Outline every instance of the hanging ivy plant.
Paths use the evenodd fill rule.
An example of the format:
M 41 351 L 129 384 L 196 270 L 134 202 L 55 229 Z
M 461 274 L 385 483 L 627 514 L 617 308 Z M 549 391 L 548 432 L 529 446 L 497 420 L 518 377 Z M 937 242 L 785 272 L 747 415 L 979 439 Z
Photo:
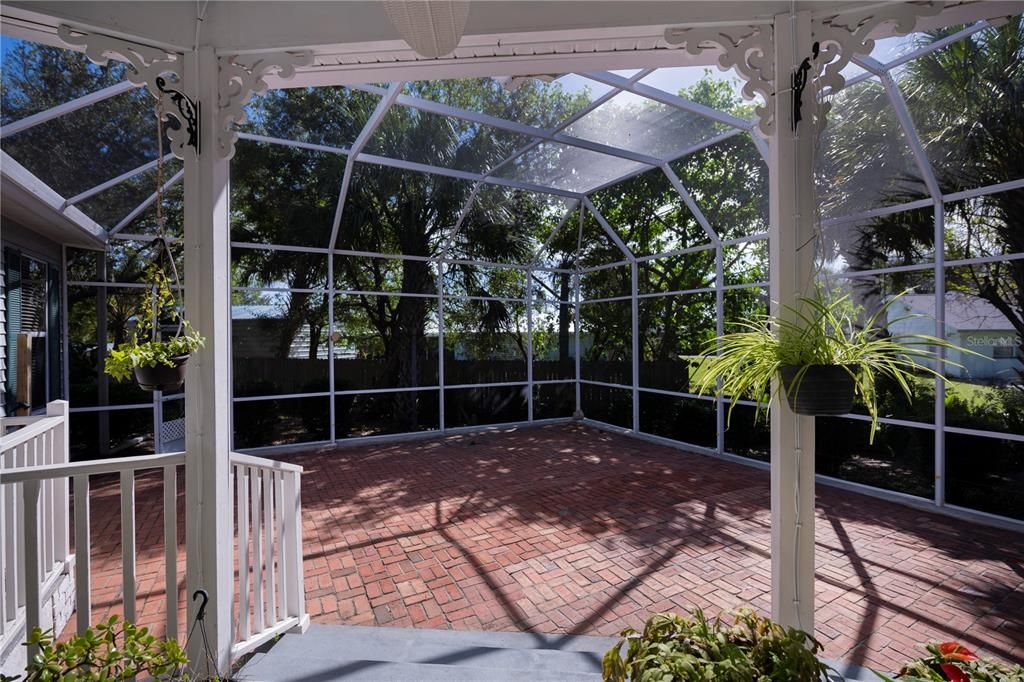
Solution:
M 156 217 L 158 236 L 153 242 L 156 253 L 153 264 L 147 271 L 147 279 L 153 284 L 153 298 L 150 305 L 137 311 L 135 317 L 137 324 L 128 341 L 113 348 L 105 362 L 104 372 L 119 381 L 126 381 L 133 377 L 143 390 L 175 390 L 184 383 L 185 365 L 191 355 L 204 346 L 205 340 L 180 313 L 170 279 L 161 264 L 165 259 L 173 274 L 175 287 L 180 291 L 181 283 L 166 234 L 163 210 L 163 143 L 164 137 L 162 100 L 158 98 L 155 110 L 157 126 L 158 154 L 157 158 Z M 178 324 L 174 336 L 166 340 L 161 339 L 160 319 L 169 319 Z
M 154 299 L 144 298 L 153 304 L 135 312 L 136 325 L 127 342 L 118 345 L 110 353 L 105 362 L 105 373 L 119 381 L 127 381 L 134 377 L 138 384 L 146 390 L 172 390 L 181 386 L 184 379 L 184 366 L 190 356 L 204 346 L 205 340 L 179 313 L 169 279 L 163 269 L 155 265 L 147 270 L 147 277 L 154 286 Z M 166 340 L 160 339 L 160 318 L 168 319 L 179 324 L 174 336 Z

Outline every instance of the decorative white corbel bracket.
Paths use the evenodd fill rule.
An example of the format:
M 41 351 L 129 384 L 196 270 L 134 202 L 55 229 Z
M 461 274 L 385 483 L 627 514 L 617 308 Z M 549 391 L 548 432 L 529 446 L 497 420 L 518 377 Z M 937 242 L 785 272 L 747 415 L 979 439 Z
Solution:
M 218 58 L 219 66 L 218 137 L 216 144 L 218 156 L 227 160 L 233 156 L 238 135 L 233 126 L 244 124 L 248 119 L 244 108 L 256 94 L 264 94 L 269 87 L 263 78 L 271 73 L 284 80 L 293 78 L 296 67 L 309 65 L 312 61 L 312 54 L 308 51 L 239 56 L 223 56 Z
M 133 84 L 146 87 L 151 94 L 162 102 L 163 120 L 173 117 L 181 124 L 176 128 L 168 127 L 167 134 L 172 141 L 171 152 L 180 159 L 184 159 L 187 153 L 200 154 L 201 146 L 198 100 L 185 93 L 182 74 L 183 59 L 181 55 L 103 35 L 82 32 L 61 24 L 58 28 L 58 36 L 66 45 L 83 48 L 88 59 L 99 66 L 106 65 L 111 58 L 128 64 L 127 77 Z M 186 152 L 186 147 L 191 147 L 193 152 Z
M 760 95 L 764 103 L 755 107 L 759 130 L 767 137 L 771 135 L 775 126 L 773 99 L 775 92 L 773 29 L 771 23 L 745 26 L 688 28 L 668 28 L 665 33 L 665 39 L 670 45 L 682 45 L 688 53 L 695 56 L 706 50 L 713 49 L 722 51 L 718 61 L 719 68 L 724 71 L 734 68 L 744 80 L 742 91 L 744 97 L 751 100 Z
M 885 22 L 894 22 L 896 35 L 904 35 L 913 31 L 918 17 L 935 15 L 942 11 L 942 5 L 934 0 L 908 3 L 896 2 L 875 5 L 859 11 L 840 13 L 815 13 L 812 17 L 812 39 L 819 47 L 817 56 L 808 55 L 810 74 L 805 74 L 807 82 L 814 84 L 816 97 L 825 87 L 835 93 L 845 85 L 845 79 L 841 73 L 855 55 L 869 55 L 874 48 L 874 40 L 868 36 Z M 742 91 L 745 98 L 750 99 L 760 96 L 764 103 L 755 107 L 759 132 L 769 137 L 775 128 L 773 99 L 778 91 L 787 91 L 791 84 L 777 85 L 774 64 L 774 29 L 770 23 L 744 26 L 684 28 L 668 28 L 664 39 L 671 45 L 682 45 L 690 55 L 699 55 L 703 50 L 713 49 L 722 51 L 717 63 L 722 70 L 735 69 L 745 82 Z M 817 111 L 816 125 L 823 125 L 829 104 L 824 103 Z
M 943 8 L 939 2 L 930 0 L 926 2 L 902 3 L 890 3 L 860 11 L 842 14 L 814 16 L 811 23 L 813 41 L 819 45 L 819 56 L 812 62 L 818 92 L 826 89 L 836 93 L 845 86 L 845 78 L 841 73 L 855 56 L 869 56 L 875 47 L 875 41 L 868 36 L 883 24 L 892 21 L 895 35 L 906 35 L 914 30 L 917 20 L 921 17 L 938 15 Z M 828 102 L 823 102 L 818 112 L 821 119 L 817 124 L 822 126 L 830 106 Z

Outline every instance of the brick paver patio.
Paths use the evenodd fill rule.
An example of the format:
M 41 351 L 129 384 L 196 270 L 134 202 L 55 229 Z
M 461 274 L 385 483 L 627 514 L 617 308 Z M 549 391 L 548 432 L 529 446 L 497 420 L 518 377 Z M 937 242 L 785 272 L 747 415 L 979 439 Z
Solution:
M 649 612 L 700 607 L 713 613 L 747 604 L 767 614 L 770 606 L 770 525 L 768 472 L 574 425 L 502 430 L 421 441 L 338 448 L 280 457 L 304 465 L 303 490 L 307 606 L 314 622 L 613 635 L 626 626 L 639 626 Z M 1024 661 L 1024 537 L 820 486 L 817 509 L 817 634 L 828 656 L 891 671 L 917 652 L 922 641 L 952 639 L 1005 660 Z M 163 630 L 163 577 L 159 477 L 139 477 L 139 620 Z M 120 574 L 116 484 L 93 486 L 94 619 L 119 608 Z

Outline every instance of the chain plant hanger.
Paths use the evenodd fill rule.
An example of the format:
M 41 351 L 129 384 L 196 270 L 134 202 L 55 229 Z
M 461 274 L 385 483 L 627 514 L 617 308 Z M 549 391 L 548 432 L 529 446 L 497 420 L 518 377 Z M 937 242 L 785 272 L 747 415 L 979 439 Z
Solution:
M 157 123 L 157 132 L 158 152 L 156 168 L 156 215 L 157 235 L 153 240 L 155 248 L 154 261 L 162 274 L 161 280 L 166 283 L 166 275 L 162 263 L 165 258 L 169 262 L 173 279 L 173 304 L 178 309 L 176 313 L 178 324 L 175 336 L 180 336 L 184 330 L 185 321 L 183 296 L 178 307 L 178 300 L 182 287 L 174 256 L 171 250 L 171 244 L 166 231 L 166 217 L 163 210 L 164 174 L 164 122 L 165 118 L 162 98 L 157 98 L 155 110 Z M 158 332 L 157 321 L 155 317 L 151 332 L 152 340 L 156 341 Z
M 148 310 L 138 312 L 138 326 L 128 339 L 111 350 L 104 363 L 104 373 L 120 381 L 132 379 L 144 390 L 165 392 L 178 389 L 184 384 L 185 366 L 192 354 L 205 345 L 205 338 L 191 327 L 185 317 L 181 282 L 171 245 L 172 240 L 167 234 L 163 203 L 164 195 L 164 112 L 159 99 L 155 109 L 157 121 L 158 155 L 156 162 L 157 189 L 155 194 L 157 233 L 152 240 L 155 246 L 152 263 L 147 270 L 151 283 L 151 302 Z M 161 339 L 160 314 L 167 309 L 178 326 L 172 338 Z M 164 258 L 168 261 L 171 274 L 169 278 Z M 140 333 L 146 338 L 137 338 Z

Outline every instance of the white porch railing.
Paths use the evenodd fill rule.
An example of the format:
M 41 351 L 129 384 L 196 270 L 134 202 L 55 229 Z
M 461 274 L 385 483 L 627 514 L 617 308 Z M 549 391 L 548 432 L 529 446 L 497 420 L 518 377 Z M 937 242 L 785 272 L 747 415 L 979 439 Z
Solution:
M 77 632 L 82 632 L 91 625 L 90 501 L 90 476 L 119 474 L 123 610 L 126 621 L 136 621 L 136 546 L 135 483 L 136 473 L 161 469 L 163 474 L 163 536 L 165 556 L 166 633 L 170 638 L 183 634 L 178 621 L 177 468 L 185 463 L 184 452 L 68 463 L 66 411 L 49 417 L 4 419 L 3 429 L 19 429 L 3 436 L 3 468 L 0 474 L 0 532 L 4 533 L 3 564 L 4 583 L 0 592 L 3 633 L 17 625 L 19 638 L 41 624 L 42 607 L 49 584 L 64 574 L 73 559 L 76 589 L 75 603 Z M 300 482 L 301 466 L 232 453 L 230 459 L 235 492 L 238 617 L 232 657 L 240 656 L 280 633 L 308 626 L 304 597 Z M 69 481 L 73 482 L 75 550 L 69 558 Z
M 22 492 L 23 484 L 0 485 L 0 613 L 0 641 L 6 651 L 9 637 L 21 637 L 33 624 L 39 624 L 39 603 L 49 598 L 57 583 L 70 567 L 68 487 L 66 481 L 48 479 L 42 483 L 37 479 Z M 59 466 L 68 463 L 67 402 L 56 401 L 48 404 L 46 416 L 3 418 L 0 436 L 0 482 L 7 483 L 12 472 L 47 466 Z
M 279 634 L 295 629 L 304 630 L 309 621 L 305 608 L 302 542 L 301 495 L 300 489 L 302 466 L 239 454 L 231 453 L 232 472 L 234 481 L 236 524 L 235 528 L 238 598 L 236 641 L 232 649 L 233 658 L 244 654 Z
M 141 471 L 162 469 L 164 476 L 163 488 L 164 536 L 166 568 L 166 623 L 168 636 L 177 636 L 177 495 L 177 467 L 184 463 L 184 452 L 158 455 L 98 460 L 90 462 L 30 466 L 3 472 L 0 481 L 12 496 L 20 490 L 24 512 L 20 527 L 27 546 L 22 559 L 25 593 L 25 610 L 26 632 L 40 625 L 41 597 L 39 587 L 42 583 L 39 540 L 42 536 L 40 491 L 44 486 L 62 487 L 66 491 L 69 478 L 74 484 L 75 530 L 75 549 L 74 553 L 76 592 L 75 603 L 77 632 L 81 633 L 90 625 L 91 611 L 90 515 L 89 480 L 91 476 L 118 473 L 120 478 L 122 593 L 125 620 L 136 621 L 135 474 Z M 28 653 L 30 657 L 36 653 L 30 649 Z

